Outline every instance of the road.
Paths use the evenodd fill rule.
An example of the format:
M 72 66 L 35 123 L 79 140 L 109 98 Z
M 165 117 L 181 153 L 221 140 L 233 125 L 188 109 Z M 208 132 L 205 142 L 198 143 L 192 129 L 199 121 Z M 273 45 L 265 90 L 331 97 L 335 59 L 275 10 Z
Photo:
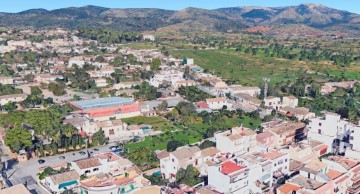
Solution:
M 88 156 L 87 154 L 83 155 L 79 154 L 80 150 L 79 151 L 69 152 L 62 154 L 41 158 L 41 159 L 45 160 L 45 163 L 41 164 L 38 163 L 38 159 L 32 159 L 25 162 L 20 163 L 12 161 L 13 162 L 9 162 L 9 168 L 6 172 L 6 175 L 9 179 L 12 185 L 20 184 L 21 183 L 25 184 L 30 191 L 35 194 L 47 194 L 48 192 L 38 185 L 36 181 L 39 168 L 53 165 L 61 163 L 68 163 L 72 161 L 87 158 Z M 98 151 L 94 151 L 93 148 L 89 148 L 88 151 L 92 151 L 94 155 L 95 154 L 102 153 L 110 151 L 109 147 L 116 144 L 112 143 L 114 144 L 110 144 L 103 146 L 98 146 Z M 59 156 L 65 156 L 65 159 L 60 159 Z M 81 150 L 86 152 L 86 149 Z
M 68 101 L 73 98 L 74 95 L 80 96 L 83 99 L 91 99 L 99 97 L 97 96 L 99 95 L 95 93 L 93 94 L 88 94 L 71 90 L 72 89 L 66 89 L 66 94 L 62 96 L 56 96 L 50 91 L 46 89 L 41 89 L 45 98 L 49 98 L 49 97 L 53 98 L 54 102 L 59 103 L 61 103 L 65 101 Z M 31 86 L 41 86 L 37 83 L 32 83 L 30 84 L 23 84 L 25 85 L 16 86 L 16 88 L 22 89 L 25 94 L 31 94 Z

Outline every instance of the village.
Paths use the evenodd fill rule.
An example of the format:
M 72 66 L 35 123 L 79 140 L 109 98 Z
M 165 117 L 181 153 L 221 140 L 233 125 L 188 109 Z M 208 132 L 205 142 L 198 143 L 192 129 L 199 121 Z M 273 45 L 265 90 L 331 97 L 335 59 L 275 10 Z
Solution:
M 177 193 L 211 194 L 230 193 L 274 193 L 281 194 L 304 193 L 341 193 L 356 194 L 360 191 L 360 122 L 348 118 L 346 111 L 312 110 L 300 102 L 312 98 L 291 95 L 271 96 L 270 79 L 264 76 L 262 85 L 248 85 L 230 84 L 222 78 L 201 67 L 195 59 L 184 56 L 180 59 L 158 49 L 132 49 L 126 44 L 106 44 L 78 36 L 76 32 L 58 29 L 53 30 L 34 30 L 1 32 L 0 42 L 10 35 L 17 38 L 0 45 L 0 52 L 2 61 L 0 83 L 0 125 L 2 158 L 2 193 L 79 193 L 84 194 L 109 193 L 160 193 L 164 194 Z M 320 83 L 316 96 L 325 96 L 350 90 L 360 89 L 360 80 Z M 142 42 L 156 42 L 156 37 L 149 32 L 139 35 Z M 45 37 L 43 41 L 30 40 L 24 36 Z M 307 84 L 303 89 L 310 91 L 313 85 Z

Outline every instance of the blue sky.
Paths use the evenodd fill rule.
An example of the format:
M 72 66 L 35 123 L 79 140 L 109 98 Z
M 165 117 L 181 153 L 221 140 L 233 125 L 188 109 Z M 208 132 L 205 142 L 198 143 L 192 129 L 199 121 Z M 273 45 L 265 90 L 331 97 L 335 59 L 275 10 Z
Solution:
M 164 9 L 177 10 L 189 7 L 194 7 L 212 9 L 225 7 L 246 6 L 280 6 L 297 5 L 303 3 L 319 3 L 333 8 L 350 11 L 356 13 L 360 13 L 360 0 L 0 0 L 0 12 L 18 12 L 29 9 L 36 8 L 44 8 L 49 10 L 66 7 L 75 6 L 77 7 L 87 5 L 95 5 L 112 8 L 160 8 Z

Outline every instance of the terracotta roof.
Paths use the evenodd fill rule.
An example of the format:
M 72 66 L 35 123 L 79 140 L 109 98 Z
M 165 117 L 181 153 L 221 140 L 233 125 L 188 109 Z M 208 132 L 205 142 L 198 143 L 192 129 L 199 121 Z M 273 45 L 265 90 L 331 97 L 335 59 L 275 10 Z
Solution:
M 213 147 L 211 147 L 204 149 L 203 151 L 202 149 L 201 156 L 203 157 L 212 156 L 220 152 L 217 148 Z
M 73 180 L 77 180 L 81 177 L 80 176 L 75 170 L 71 170 L 71 171 L 66 172 L 53 175 L 50 176 L 50 178 L 55 185 L 58 185 L 62 183 L 68 182 Z
M 19 185 L 15 185 L 11 187 L 0 190 L 0 194 L 31 194 L 29 190 L 22 184 L 17 184 Z
M 298 186 L 290 183 L 285 183 L 285 184 L 277 188 L 281 193 L 279 194 L 291 194 L 293 190 L 294 191 L 297 191 L 301 189 L 302 188 Z
M 218 97 L 220 98 L 210 98 L 206 99 L 206 102 L 208 103 L 211 102 L 209 103 L 216 102 L 222 102 L 227 100 L 223 97 Z
M 243 166 L 238 165 L 234 162 L 232 161 L 228 161 L 226 162 L 225 162 L 221 164 L 222 168 L 221 169 L 221 173 L 225 174 L 226 175 L 237 171 L 243 168 L 246 168 Z
M 90 158 L 83 159 L 75 161 L 74 161 L 78 166 L 81 169 L 85 169 L 93 167 L 96 167 L 101 165 L 100 160 L 99 162 L 98 158 L 92 157 Z
M 270 150 L 272 151 L 269 151 L 265 153 L 260 153 L 260 157 L 261 156 L 264 158 L 272 160 L 280 157 L 285 155 L 286 154 L 275 150 Z
M 331 169 L 325 174 L 329 177 L 329 178 L 333 180 L 337 178 L 343 174 L 344 173 Z
M 349 170 L 359 164 L 359 162 L 350 158 L 339 156 L 330 156 L 327 158 L 326 159 L 333 161 L 335 161 L 340 164 L 346 169 Z
M 161 151 L 156 154 L 158 159 L 159 159 L 159 160 L 164 158 L 169 157 L 169 152 L 168 152 L 164 150 L 162 151 Z
M 107 159 L 109 163 L 110 162 L 116 161 L 121 159 L 121 157 L 113 153 L 109 152 L 105 153 L 102 153 L 95 156 L 96 157 L 100 159 Z
M 266 143 L 264 139 L 266 139 L 274 136 L 271 132 L 267 131 L 265 131 L 256 135 L 256 140 L 261 143 Z
M 336 184 L 338 184 L 344 181 L 349 178 L 349 176 L 345 176 L 335 181 Z

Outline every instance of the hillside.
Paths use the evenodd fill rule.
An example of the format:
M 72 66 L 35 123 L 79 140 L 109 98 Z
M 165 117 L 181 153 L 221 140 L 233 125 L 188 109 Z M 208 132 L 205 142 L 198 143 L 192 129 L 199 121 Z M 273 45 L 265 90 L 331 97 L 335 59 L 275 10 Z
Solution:
M 215 32 L 233 32 L 235 33 L 243 31 L 252 32 L 257 28 L 266 28 L 267 30 L 260 32 L 264 34 L 292 35 L 294 31 L 296 35 L 305 35 L 312 34 L 321 35 L 339 33 L 343 35 L 360 35 L 360 15 L 327 7 L 319 4 L 302 4 L 297 6 L 277 7 L 238 7 L 224 8 L 213 10 L 194 8 L 188 8 L 177 11 L 158 9 L 116 9 L 93 6 L 63 8 L 49 11 L 44 9 L 32 9 L 17 13 L 0 13 L 0 26 L 23 28 L 51 28 L 58 27 L 74 29 L 81 27 L 106 27 L 124 31 L 134 31 L 157 30 L 161 32 L 183 32 L 192 31 Z M 286 30 L 274 32 L 278 26 Z M 311 29 L 311 33 L 306 33 L 307 29 Z

